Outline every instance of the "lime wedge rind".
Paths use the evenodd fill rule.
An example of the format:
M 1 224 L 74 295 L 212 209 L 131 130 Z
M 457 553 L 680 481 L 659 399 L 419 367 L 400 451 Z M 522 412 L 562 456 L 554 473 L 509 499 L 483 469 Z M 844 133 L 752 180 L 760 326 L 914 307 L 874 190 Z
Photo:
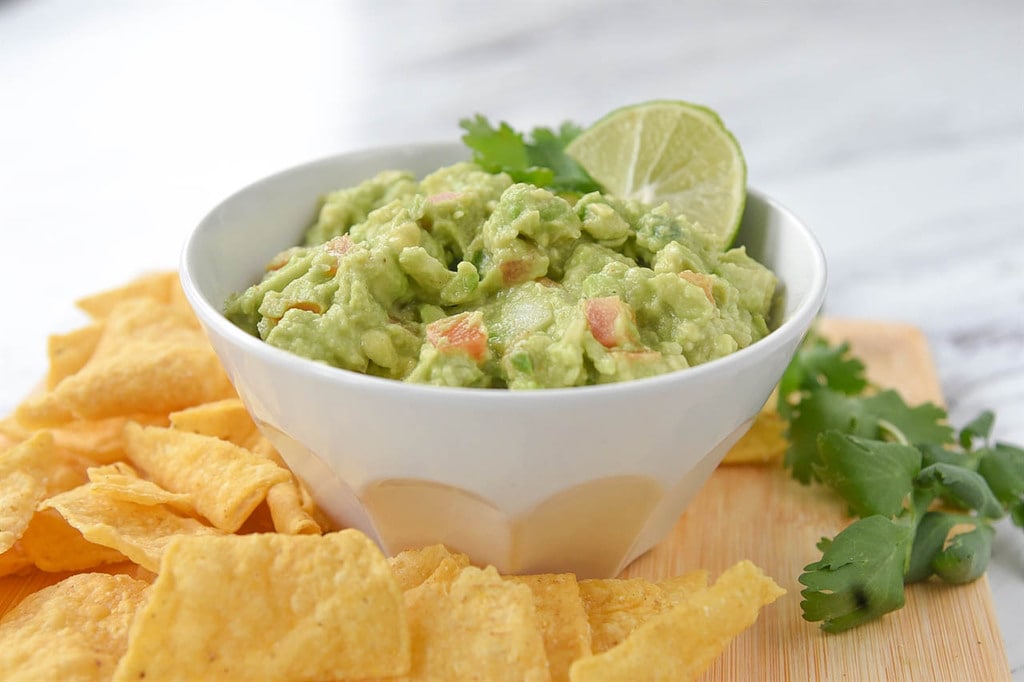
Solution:
M 738 142 L 715 111 L 703 105 L 677 100 L 655 100 L 617 109 L 600 119 L 576 138 L 565 150 L 608 192 L 622 198 L 633 199 L 652 205 L 667 202 L 671 208 L 709 231 L 723 250 L 731 244 L 739 227 L 745 205 L 747 169 L 745 160 Z

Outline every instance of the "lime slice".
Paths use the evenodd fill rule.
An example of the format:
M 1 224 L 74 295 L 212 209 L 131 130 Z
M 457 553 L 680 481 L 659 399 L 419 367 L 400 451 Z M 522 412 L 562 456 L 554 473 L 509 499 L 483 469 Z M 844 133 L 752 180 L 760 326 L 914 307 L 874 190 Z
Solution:
M 567 146 L 566 153 L 575 160 L 610 194 L 652 205 L 667 202 L 671 208 L 707 229 L 724 250 L 732 243 L 742 217 L 746 195 L 746 164 L 739 145 L 715 112 L 705 107 L 683 101 L 655 101 L 621 108 L 608 114 L 582 133 Z

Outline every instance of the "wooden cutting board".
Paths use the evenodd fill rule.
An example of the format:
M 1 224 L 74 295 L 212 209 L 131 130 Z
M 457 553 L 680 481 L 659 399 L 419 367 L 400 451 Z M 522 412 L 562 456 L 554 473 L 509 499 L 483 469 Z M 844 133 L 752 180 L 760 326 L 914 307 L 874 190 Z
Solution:
M 987 578 L 959 588 L 929 583 L 909 587 L 905 608 L 880 620 L 839 635 L 828 635 L 801 618 L 798 576 L 803 566 L 821 557 L 814 544 L 823 536 L 832 537 L 849 522 L 842 505 L 819 487 L 802 487 L 778 466 L 731 466 L 718 469 L 664 542 L 629 566 L 623 575 L 659 578 L 696 568 L 707 568 L 714 576 L 742 558 L 753 560 L 789 592 L 762 613 L 754 627 L 742 634 L 704 676 L 705 680 L 809 680 L 950 682 L 1011 680 Z M 912 326 L 835 319 L 823 321 L 821 330 L 831 338 L 849 340 L 855 354 L 867 363 L 869 377 L 876 383 L 898 389 L 909 403 L 942 400 L 940 388 L 925 337 Z M 0 578 L 0 616 L 26 595 L 65 576 L 37 573 L 28 576 Z
M 748 558 L 772 576 L 788 593 L 763 612 L 754 627 L 736 639 L 702 679 L 711 680 L 808 680 L 950 682 L 1010 680 L 1009 668 L 987 578 L 956 588 L 932 582 L 909 586 L 904 609 L 843 634 L 829 635 L 801 618 L 799 576 L 804 566 L 821 558 L 815 545 L 822 536 L 832 537 L 852 520 L 845 515 L 845 507 L 821 487 L 807 487 L 796 482 L 780 467 L 732 466 L 719 468 L 682 517 L 669 538 L 625 569 L 626 576 L 658 577 L 700 567 L 709 569 L 713 577 L 740 559 Z M 925 401 L 942 402 L 941 391 L 925 336 L 911 326 L 833 319 L 822 322 L 821 331 L 830 338 L 849 340 L 854 354 L 865 362 L 870 379 L 880 385 L 898 389 L 910 405 Z

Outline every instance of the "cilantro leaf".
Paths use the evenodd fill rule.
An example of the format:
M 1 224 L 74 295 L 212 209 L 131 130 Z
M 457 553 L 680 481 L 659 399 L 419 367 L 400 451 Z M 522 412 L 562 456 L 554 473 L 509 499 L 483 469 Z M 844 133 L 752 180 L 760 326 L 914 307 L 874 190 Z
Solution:
M 822 560 L 806 565 L 798 581 L 807 587 L 801 591 L 803 616 L 807 621 L 821 621 L 823 631 L 840 632 L 877 618 L 904 606 L 904 574 L 913 541 L 913 529 L 909 526 L 878 515 L 857 520 L 824 545 Z
M 535 128 L 532 132 L 533 144 L 528 146 L 529 159 L 535 165 L 551 169 L 554 174 L 552 183 L 554 187 L 585 193 L 600 190 L 600 187 L 575 160 L 565 154 L 564 149 L 582 130 L 577 126 L 569 122 L 564 122 L 557 133 L 547 128 Z
M 1013 523 L 1019 527 L 1024 528 L 1024 499 L 1021 502 L 1011 508 L 1010 513 Z
M 805 585 L 803 607 L 805 620 L 822 621 L 823 630 L 838 633 L 903 606 L 903 584 L 934 576 L 953 584 L 969 582 L 983 575 L 989 562 L 995 529 L 992 521 L 1008 513 L 1014 524 L 1024 528 L 1024 448 L 990 441 L 995 415 L 985 411 L 957 432 L 947 422 L 946 410 L 930 402 L 910 407 L 896 391 L 886 390 L 870 393 L 861 362 L 849 356 L 847 344 L 832 346 L 813 334 L 799 349 L 780 381 L 778 411 L 787 424 L 788 448 L 784 459 L 794 478 L 806 484 L 815 480 L 828 485 L 846 501 L 851 514 L 861 517 L 831 540 L 821 539 L 822 559 L 806 566 L 799 580 Z M 959 514 L 933 505 L 938 498 L 965 511 Z
M 818 447 L 818 435 L 832 430 L 863 437 L 874 437 L 878 431 L 878 421 L 864 411 L 861 399 L 823 387 L 816 387 L 805 392 L 791 414 L 787 431 L 787 437 L 790 444 L 785 455 L 784 464 L 791 469 L 793 477 L 805 484 L 817 479 L 816 470 L 821 464 L 821 457 Z
M 530 141 L 505 122 L 500 122 L 496 129 L 481 113 L 472 118 L 461 119 L 458 125 L 466 131 L 461 140 L 473 151 L 473 161 L 490 173 L 506 172 L 515 182 L 526 182 L 555 191 L 568 191 L 584 193 L 601 189 L 598 185 L 575 160 L 565 154 L 564 149 L 581 131 L 579 127 L 569 122 L 563 123 L 557 132 L 547 128 L 534 128 Z
M 1024 504 L 1024 449 L 1003 443 L 998 443 L 994 446 L 977 451 L 980 456 L 977 471 L 987 482 L 997 499 L 1004 505 L 1011 506 L 1017 503 Z
M 892 517 L 900 514 L 912 488 L 913 482 L 921 467 L 921 453 L 912 446 L 857 437 L 829 430 L 819 436 L 820 462 L 815 468 L 817 477 L 836 491 L 848 504 L 852 515 L 863 517 L 878 515 Z
M 525 171 L 529 166 L 529 159 L 522 135 L 503 122 L 495 130 L 484 116 L 478 114 L 472 119 L 462 119 L 459 124 L 466 132 L 462 138 L 463 142 L 474 151 L 473 158 L 475 162 L 489 172 L 498 172 L 504 169 L 514 172 Z
M 952 584 L 965 584 L 974 581 L 983 575 L 991 559 L 992 541 L 995 532 L 990 523 L 977 522 L 973 529 L 953 534 L 932 560 L 931 565 L 936 575 L 946 582 Z
M 918 525 L 912 549 L 910 562 L 904 581 L 910 583 L 924 580 L 936 573 L 945 581 L 955 583 L 969 582 L 981 576 L 987 566 L 991 553 L 991 542 L 995 531 L 987 521 L 967 515 L 930 511 L 924 515 Z
M 896 427 L 908 442 L 915 444 L 936 444 L 940 445 L 953 442 L 954 429 L 945 423 L 946 411 L 933 403 L 926 403 L 910 408 L 894 390 L 887 390 L 861 399 L 862 407 L 865 412 Z
M 995 416 L 993 412 L 986 410 L 980 414 L 962 428 L 959 435 L 959 442 L 962 448 L 966 450 L 972 448 L 975 439 L 987 440 L 994 424 Z
M 923 443 L 918 445 L 918 447 L 922 454 L 922 469 L 935 463 L 943 463 L 966 468 L 975 469 L 977 464 L 973 458 L 968 454 L 958 450 L 945 447 L 941 445 Z
M 812 334 L 806 340 L 785 371 L 779 385 L 779 404 L 780 412 L 785 413 L 790 405 L 789 400 L 793 393 L 825 386 L 841 393 L 852 395 L 860 393 L 867 385 L 862 361 L 849 356 L 849 345 L 845 343 L 833 347 L 820 337 Z
M 1003 507 L 990 488 L 984 477 L 972 470 L 944 463 L 937 463 L 929 466 L 921 471 L 914 481 L 914 486 L 921 489 L 930 489 L 961 508 L 976 510 L 981 516 L 994 519 L 1002 517 L 1005 512 Z

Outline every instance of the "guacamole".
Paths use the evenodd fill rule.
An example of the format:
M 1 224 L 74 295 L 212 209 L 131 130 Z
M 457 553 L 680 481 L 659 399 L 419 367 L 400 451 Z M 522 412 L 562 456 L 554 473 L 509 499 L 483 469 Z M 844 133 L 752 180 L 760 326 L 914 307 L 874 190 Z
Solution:
M 237 326 L 277 347 L 340 368 L 403 381 L 448 386 L 530 389 L 616 382 L 679 370 L 727 355 L 766 336 L 777 282 L 774 273 L 748 256 L 743 247 L 721 252 L 701 227 L 671 213 L 667 206 L 651 207 L 594 192 L 582 195 L 556 194 L 465 162 L 442 168 L 419 181 L 409 172 L 385 171 L 355 187 L 335 191 L 323 198 L 315 223 L 307 230 L 304 242 L 274 257 L 261 281 L 227 302 L 225 313 Z

